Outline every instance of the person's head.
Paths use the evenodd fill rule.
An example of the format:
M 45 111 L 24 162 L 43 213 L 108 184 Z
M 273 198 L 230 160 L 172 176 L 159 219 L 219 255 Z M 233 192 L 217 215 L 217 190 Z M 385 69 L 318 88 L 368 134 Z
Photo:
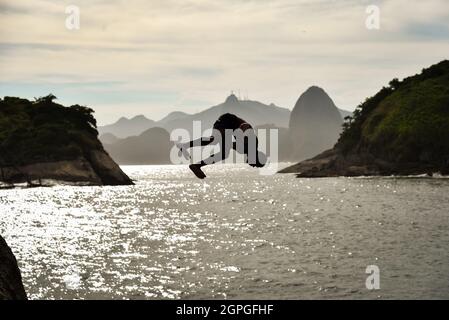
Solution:
M 267 162 L 267 158 L 265 154 L 263 152 L 259 151 L 257 153 L 257 157 L 255 163 L 251 163 L 250 161 L 249 165 L 253 167 L 261 168 L 265 166 Z

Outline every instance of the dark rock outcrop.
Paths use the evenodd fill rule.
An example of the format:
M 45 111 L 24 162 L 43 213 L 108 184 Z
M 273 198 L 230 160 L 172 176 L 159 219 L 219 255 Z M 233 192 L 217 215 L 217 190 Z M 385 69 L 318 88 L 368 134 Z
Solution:
M 50 95 L 33 101 L 14 97 L 6 97 L 0 100 L 0 182 L 11 184 L 23 182 L 27 182 L 31 185 L 37 180 L 59 180 L 69 182 L 80 182 L 93 185 L 128 185 L 133 184 L 131 180 L 109 156 L 98 139 L 98 133 L 92 109 L 77 105 L 66 107 L 54 102 L 56 97 Z
M 306 159 L 332 147 L 337 141 L 342 129 L 343 120 L 339 111 L 332 100 L 322 88 L 312 86 L 301 95 L 296 104 L 290 116 L 289 129 L 289 136 L 291 149 L 290 158 L 298 160 Z
M 26 300 L 27 298 L 26 293 L 23 286 L 21 274 L 19 269 L 17 263 L 16 259 L 11 250 L 8 246 L 4 239 L 0 235 L 0 300 Z
M 449 172 L 442 167 L 436 167 L 430 164 L 415 162 L 394 163 L 379 159 L 371 154 L 353 154 L 343 155 L 339 150 L 334 148 L 326 151 L 311 159 L 306 160 L 284 169 L 279 173 L 297 173 L 298 177 L 316 178 L 325 177 L 333 177 L 344 176 L 348 177 L 367 176 L 385 176 L 396 175 L 403 176 L 427 174 L 430 175 L 437 171 L 443 174 L 447 174 Z
M 391 81 L 388 87 L 384 87 L 378 93 L 361 104 L 354 112 L 354 117 L 345 122 L 343 133 L 334 148 L 322 153 L 315 157 L 285 169 L 280 172 L 294 172 L 303 177 L 352 176 L 395 175 L 417 175 L 439 173 L 445 175 L 449 174 L 449 61 L 444 61 L 425 70 L 420 74 L 407 78 L 402 81 L 395 79 Z
M 134 184 L 130 179 L 111 158 L 106 152 L 99 150 L 93 150 L 84 157 L 80 157 L 72 160 L 68 160 L 45 162 L 41 162 L 18 166 L 7 166 L 2 168 L 2 177 L 0 181 L 15 183 L 32 182 L 50 180 L 61 181 L 71 183 L 71 182 L 86 185 L 121 185 Z
M 86 155 L 86 157 L 89 161 L 94 171 L 100 180 L 102 185 L 132 185 L 133 183 L 130 178 L 126 175 L 110 156 L 103 150 L 93 150 Z

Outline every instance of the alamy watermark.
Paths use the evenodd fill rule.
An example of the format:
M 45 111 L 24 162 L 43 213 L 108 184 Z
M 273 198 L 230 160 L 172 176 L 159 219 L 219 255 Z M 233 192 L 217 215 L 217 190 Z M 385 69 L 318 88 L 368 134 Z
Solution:
M 381 22 L 380 17 L 380 7 L 377 5 L 372 4 L 366 7 L 366 12 L 367 16 L 365 21 L 365 25 L 368 30 L 379 30 Z
M 378 266 L 374 265 L 370 265 L 366 267 L 365 273 L 370 275 L 366 278 L 365 284 L 367 289 L 370 290 L 379 290 L 380 288 L 380 270 Z
M 80 28 L 80 14 L 81 12 L 79 7 L 75 5 L 70 5 L 65 8 L 65 12 L 68 16 L 66 18 L 65 23 L 65 27 L 69 30 L 79 30 Z

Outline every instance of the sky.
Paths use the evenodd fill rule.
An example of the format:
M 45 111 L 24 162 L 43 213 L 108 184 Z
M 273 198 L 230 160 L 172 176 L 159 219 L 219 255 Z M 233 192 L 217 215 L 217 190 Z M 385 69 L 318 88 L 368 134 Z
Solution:
M 156 121 L 173 111 L 193 113 L 223 102 L 232 90 L 243 97 L 292 109 L 300 94 L 313 84 L 326 90 L 339 108 L 351 110 L 394 78 L 401 78 L 419 73 L 423 68 L 449 58 L 449 0 L 174 0 L 0 0 L 0 96 L 40 97 L 53 92 L 64 105 L 79 104 L 93 108 L 100 125 L 111 123 L 123 116 L 130 117 L 141 114 Z M 80 11 L 80 29 L 66 28 L 66 19 L 71 17 L 65 10 L 68 5 L 76 5 Z M 366 28 L 366 20 L 372 18 L 372 11 L 367 12 L 367 8 L 374 5 L 379 9 L 379 29 Z

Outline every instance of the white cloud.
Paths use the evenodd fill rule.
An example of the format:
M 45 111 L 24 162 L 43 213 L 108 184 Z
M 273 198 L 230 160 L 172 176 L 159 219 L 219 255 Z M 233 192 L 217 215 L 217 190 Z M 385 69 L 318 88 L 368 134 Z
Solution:
M 331 95 L 339 106 L 351 109 L 393 78 L 406 76 L 447 57 L 449 46 L 443 30 L 433 37 L 433 28 L 449 27 L 449 3 L 445 0 L 336 1 L 286 0 L 240 1 L 234 0 L 118 0 L 114 1 L 96 0 L 49 1 L 43 0 L 0 0 L 0 17 L 2 24 L 0 35 L 0 69 L 3 83 L 9 84 L 7 88 L 19 88 L 21 83 L 54 84 L 81 82 L 117 82 L 121 85 L 98 88 L 75 87 L 70 89 L 72 95 L 64 100 L 74 103 L 77 97 L 96 109 L 100 122 L 108 122 L 122 115 L 132 115 L 143 110 L 148 117 L 157 118 L 182 106 L 183 101 L 196 100 L 212 104 L 221 102 L 230 89 L 247 91 L 251 98 L 292 108 L 297 98 L 310 84 L 322 85 Z M 64 27 L 65 17 L 64 9 L 69 3 L 81 7 L 81 30 L 69 31 Z M 366 5 L 376 3 L 381 7 L 381 28 L 378 32 L 365 29 Z M 104 98 L 104 103 L 89 99 L 93 91 Z M 157 100 L 153 93 L 167 94 L 173 98 Z M 117 103 L 112 99 L 118 90 L 125 97 Z M 194 111 L 209 105 L 186 107 L 185 111 Z M 133 94 L 139 95 L 139 101 L 134 101 Z M 126 96 L 131 107 L 126 107 Z

